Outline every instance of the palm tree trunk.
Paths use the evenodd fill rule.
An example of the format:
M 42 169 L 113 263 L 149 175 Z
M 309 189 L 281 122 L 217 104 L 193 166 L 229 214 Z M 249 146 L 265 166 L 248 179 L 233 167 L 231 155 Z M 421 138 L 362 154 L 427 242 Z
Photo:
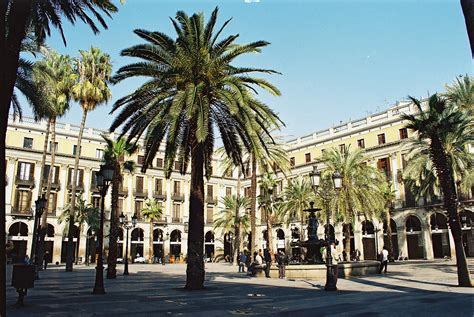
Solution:
M 121 169 L 120 165 L 116 162 L 115 166 L 115 170 L 114 177 L 112 183 L 112 190 L 111 197 L 112 201 L 110 221 L 109 244 L 109 253 L 107 258 L 107 262 L 108 266 L 106 277 L 108 279 L 116 279 L 116 273 L 117 251 L 118 247 L 117 243 L 118 233 L 118 201 L 119 191 L 121 180 Z
M 240 235 L 240 224 L 236 224 L 234 227 L 235 235 L 233 250 L 233 255 L 232 253 L 233 259 L 233 265 L 238 265 L 238 258 L 240 250 L 240 240 L 241 242 Z
M 347 224 L 346 224 L 344 232 L 345 239 L 345 243 L 344 248 L 346 255 L 347 258 L 350 259 L 350 255 L 351 237 L 351 231 L 350 233 L 351 224 L 349 223 Z
M 79 159 L 80 157 L 82 137 L 87 115 L 87 111 L 85 105 L 82 105 L 83 111 L 78 139 L 77 143 L 75 159 L 73 177 L 71 181 L 72 183 L 71 195 L 70 210 L 70 224 L 68 232 L 67 252 L 66 267 L 66 272 L 72 272 L 73 268 L 73 259 L 74 255 L 73 240 L 74 234 L 73 229 L 73 225 L 75 221 L 74 217 L 75 213 L 76 195 L 76 188 L 78 172 Z
M 251 255 L 253 255 L 256 248 L 256 215 L 257 193 L 257 173 L 256 168 L 257 170 L 257 164 L 255 156 L 252 153 L 252 159 L 251 157 L 252 162 L 251 189 L 251 208 L 250 212 L 251 228 Z
M 189 290 L 196 290 L 204 288 L 204 278 L 205 274 L 203 254 L 204 242 L 204 174 L 204 146 L 200 143 L 194 140 L 192 148 L 191 159 L 191 179 L 190 200 L 189 219 L 188 242 L 187 268 L 186 273 L 186 284 L 185 288 Z
M 387 237 L 387 242 L 386 246 L 389 253 L 389 260 L 393 260 L 395 257 L 395 255 L 393 253 L 392 234 L 391 224 L 391 220 L 390 209 L 387 208 L 386 211 L 386 219 L 387 227 L 386 231 Z
M 266 218 L 267 236 L 267 249 L 269 252 L 272 259 L 274 255 L 273 242 L 272 244 L 273 238 L 272 227 L 272 223 L 271 219 L 272 215 L 268 215 L 268 213 Z
M 461 5 L 465 20 L 466 27 L 471 49 L 471 55 L 474 59 L 474 4 L 472 1 L 468 0 L 461 0 Z
M 83 225 L 81 222 L 78 227 L 78 236 L 75 251 L 75 263 L 77 266 L 78 262 L 79 254 L 80 238 L 82 230 Z
M 2 71 L 0 78 L 0 107 L 3 114 L 0 123 L 0 148 L 5 149 L 5 144 L 8 122 L 8 116 L 17 75 L 18 62 L 20 53 L 21 43 L 26 34 L 28 20 L 31 9 L 32 1 L 16 1 L 12 3 L 8 13 L 10 17 L 8 27 L 6 24 L 7 9 L 8 1 L 0 1 L 0 68 Z M 0 291 L 0 316 L 6 316 L 6 261 L 3 260 L 6 256 L 5 248 L 1 246 L 0 251 Z M 5 226 L 5 207 L 0 213 L 0 241 L 4 242 L 6 237 Z M 0 177 L 0 206 L 6 206 L 5 191 L 5 177 Z M 1 149 L 0 154 L 0 175 L 5 175 L 6 171 L 5 166 L 5 151 Z M 5 35 L 8 28 L 8 37 Z
M 39 193 L 43 192 L 42 191 L 43 185 L 43 177 L 46 157 L 49 135 L 50 127 L 51 129 L 51 144 L 52 142 L 51 155 L 50 168 L 48 174 L 46 194 L 46 200 L 47 198 L 46 206 L 41 218 L 41 225 L 39 234 L 38 249 L 37 253 L 38 259 L 38 263 L 41 265 L 44 255 L 45 242 L 45 238 L 47 231 L 47 222 L 48 212 L 50 200 L 50 195 L 52 183 L 52 178 L 54 169 L 55 159 L 55 140 L 56 136 L 55 131 L 56 118 L 50 118 L 47 124 L 47 128 L 44 145 L 40 177 Z
M 150 240 L 149 247 L 150 263 L 153 263 L 154 256 L 154 252 L 153 235 L 153 219 L 151 219 L 150 222 Z
M 45 167 L 47 152 L 49 137 L 50 132 L 53 119 L 49 118 L 47 122 L 46 132 L 44 141 L 42 157 L 40 169 L 40 174 L 39 185 L 38 198 L 41 197 L 41 196 L 43 192 L 44 180 L 43 176 Z M 46 196 L 46 198 L 49 202 L 49 196 Z M 51 167 L 49 172 L 50 174 L 51 172 Z M 48 175 L 48 181 L 49 179 L 49 173 Z
M 430 148 L 431 155 L 435 164 L 437 176 L 438 176 L 443 193 L 444 199 L 444 205 L 448 212 L 450 227 L 453 237 L 455 246 L 457 270 L 458 276 L 458 286 L 472 287 L 472 284 L 462 241 L 462 231 L 459 216 L 457 210 L 457 203 L 458 203 L 455 184 L 452 171 L 451 166 L 448 162 L 448 158 L 440 140 L 436 138 L 432 138 Z

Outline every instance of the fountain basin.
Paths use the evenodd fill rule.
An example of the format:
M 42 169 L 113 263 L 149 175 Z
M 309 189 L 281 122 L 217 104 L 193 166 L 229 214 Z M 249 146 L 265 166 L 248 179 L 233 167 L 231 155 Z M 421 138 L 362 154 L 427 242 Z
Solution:
M 286 278 L 295 279 L 325 280 L 326 276 L 326 264 L 302 264 L 300 265 L 290 265 L 286 266 Z M 354 276 L 363 276 L 373 274 L 378 274 L 380 266 L 380 261 L 360 261 L 358 262 L 342 262 L 338 264 L 338 277 L 342 278 Z M 273 278 L 278 278 L 278 266 L 271 266 L 270 275 Z

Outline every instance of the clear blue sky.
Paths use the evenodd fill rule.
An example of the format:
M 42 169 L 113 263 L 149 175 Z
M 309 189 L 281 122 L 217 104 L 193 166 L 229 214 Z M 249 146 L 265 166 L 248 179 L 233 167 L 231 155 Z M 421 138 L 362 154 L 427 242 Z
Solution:
M 257 40 L 265 40 L 273 43 L 260 54 L 241 58 L 237 63 L 275 69 L 283 74 L 269 78 L 282 90 L 282 97 L 273 97 L 262 92 L 261 99 L 277 111 L 286 124 L 283 133 L 289 136 L 300 136 L 351 119 L 356 119 L 386 108 L 393 103 L 410 95 L 418 97 L 443 90 L 444 84 L 452 81 L 457 74 L 473 73 L 473 65 L 469 51 L 469 45 L 461 9 L 458 0 L 432 1 L 405 1 L 401 0 L 359 1 L 355 0 L 335 1 L 261 0 L 257 2 L 247 3 L 243 0 L 202 1 L 198 0 L 128 0 L 108 22 L 110 27 L 96 36 L 82 24 L 64 27 L 69 44 L 65 48 L 56 31 L 47 44 L 60 52 L 76 56 L 79 49 L 88 49 L 92 44 L 111 54 L 114 70 L 132 61 L 120 56 L 120 50 L 143 41 L 131 32 L 137 28 L 162 31 L 174 36 L 169 17 L 175 15 L 176 11 L 183 10 L 190 14 L 197 11 L 203 11 L 207 17 L 217 4 L 220 9 L 220 23 L 232 17 L 232 21 L 227 29 L 228 34 L 240 33 L 239 43 L 243 43 Z M 88 116 L 87 125 L 107 129 L 113 118 L 108 114 L 114 101 L 135 89 L 142 80 L 128 80 L 123 83 L 112 87 L 112 102 L 97 109 Z M 63 121 L 79 124 L 81 109 L 75 104 Z

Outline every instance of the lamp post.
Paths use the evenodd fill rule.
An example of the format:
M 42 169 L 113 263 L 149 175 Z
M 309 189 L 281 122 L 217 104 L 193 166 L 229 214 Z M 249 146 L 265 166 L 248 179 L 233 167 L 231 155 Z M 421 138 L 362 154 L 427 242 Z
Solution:
M 94 288 L 92 294 L 105 294 L 105 291 L 103 279 L 103 240 L 104 220 L 105 198 L 109 186 L 113 179 L 115 170 L 114 167 L 106 165 L 101 165 L 100 171 L 96 175 L 96 180 L 97 188 L 99 189 L 101 197 L 100 225 L 98 233 L 98 259 L 96 269 L 96 275 Z
M 228 237 L 229 237 L 230 245 L 230 262 L 233 263 L 233 236 L 232 232 L 229 232 Z
M 337 290 L 335 277 L 334 274 L 334 268 L 332 263 L 331 246 L 332 242 L 330 238 L 330 218 L 329 203 L 326 206 L 326 233 L 325 237 L 326 243 L 326 251 L 327 257 L 326 261 L 327 269 L 325 289 L 327 291 L 333 291 Z M 324 201 L 328 201 L 330 198 L 328 194 L 320 191 L 319 190 L 321 178 L 321 172 L 317 170 L 317 165 L 313 165 L 313 171 L 309 174 L 313 189 L 316 195 L 319 195 Z M 340 173 L 336 171 L 332 174 L 333 185 L 335 190 L 338 191 L 342 188 L 342 177 Z
M 124 266 L 124 270 L 123 275 L 129 275 L 128 266 L 128 254 L 129 234 L 129 230 L 135 227 L 137 222 L 137 218 L 134 214 L 131 219 L 131 223 L 127 220 L 125 214 L 124 216 L 123 211 L 119 217 L 120 223 L 122 227 L 126 229 L 126 248 Z
M 41 266 L 40 260 L 38 257 L 37 248 L 39 237 L 39 232 L 38 228 L 40 219 L 46 207 L 47 201 L 44 194 L 35 201 L 35 214 L 34 221 L 33 234 L 32 245 L 30 255 L 30 262 L 34 263 L 35 267 L 35 280 L 39 280 L 39 276 L 38 273 L 40 264 Z

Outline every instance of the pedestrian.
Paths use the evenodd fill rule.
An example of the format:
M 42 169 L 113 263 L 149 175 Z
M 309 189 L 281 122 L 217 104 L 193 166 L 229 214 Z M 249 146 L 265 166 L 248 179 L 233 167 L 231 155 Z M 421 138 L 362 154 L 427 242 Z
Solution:
M 254 276 L 255 274 L 256 269 L 265 269 L 265 264 L 263 263 L 263 259 L 261 255 L 257 252 L 255 250 L 254 255 L 254 257 L 255 261 L 250 264 L 248 271 L 248 275 Z M 260 252 L 261 254 L 261 249 Z
M 279 278 L 281 279 L 285 278 L 286 272 L 286 265 L 288 265 L 288 258 L 286 254 L 281 250 L 280 250 L 277 257 L 277 261 L 279 269 Z
M 50 255 L 49 251 L 45 251 L 43 258 L 43 266 L 45 271 L 47 268 L 47 266 L 50 260 Z
M 379 274 L 381 274 L 384 268 L 384 273 L 387 273 L 388 257 L 389 253 L 386 247 L 387 246 L 384 246 L 382 252 L 381 250 L 380 259 L 381 263 L 380 267 Z
M 241 253 L 240 251 L 239 262 L 239 273 L 245 273 L 245 267 L 246 265 L 247 257 L 243 251 Z
M 265 249 L 264 252 L 265 268 L 265 276 L 268 278 L 270 278 L 270 271 L 272 260 L 270 252 L 269 253 L 268 249 Z

